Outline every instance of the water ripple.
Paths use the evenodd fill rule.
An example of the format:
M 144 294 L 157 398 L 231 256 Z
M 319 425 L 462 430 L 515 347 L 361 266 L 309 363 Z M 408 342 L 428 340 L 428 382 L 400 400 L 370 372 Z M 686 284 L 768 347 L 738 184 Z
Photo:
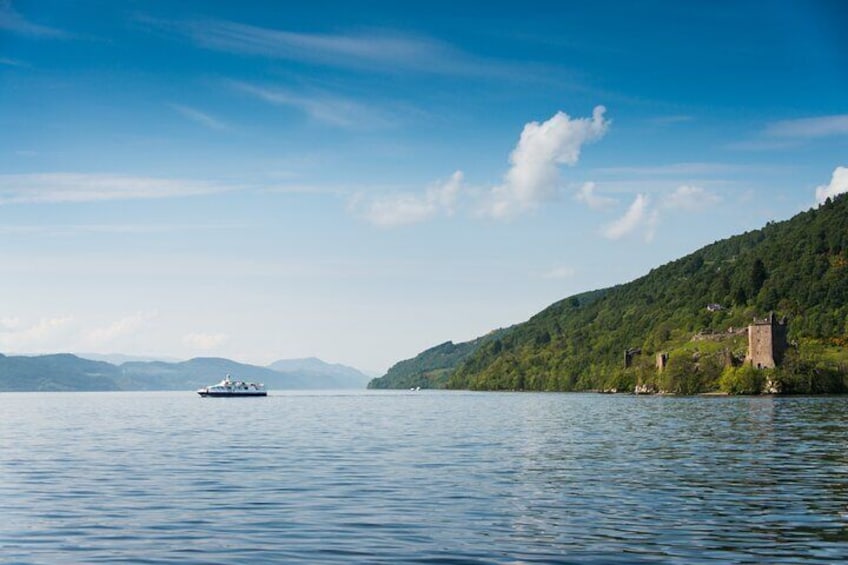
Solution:
M 7 563 L 481 563 L 723 563 L 744 562 L 833 563 L 848 559 L 848 398 L 673 398 L 600 395 L 366 392 L 335 394 L 277 393 L 263 399 L 209 402 L 187 393 L 144 393 L 2 394 L 0 404 L 5 430 L 0 451 L 0 562 Z

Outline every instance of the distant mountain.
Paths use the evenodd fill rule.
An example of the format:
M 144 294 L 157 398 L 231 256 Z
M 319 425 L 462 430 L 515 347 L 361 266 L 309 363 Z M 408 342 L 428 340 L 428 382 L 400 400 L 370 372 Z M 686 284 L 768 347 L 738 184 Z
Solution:
M 117 380 L 119 376 L 119 369 L 108 363 L 83 359 L 70 354 L 59 354 L 30 357 L 24 356 L 5 356 L 0 353 L 0 391 L 107 391 L 120 390 Z
M 158 361 L 170 363 L 180 362 L 181 359 L 172 357 L 162 356 L 146 356 L 126 355 L 117 353 L 109 354 L 87 353 L 79 352 L 74 354 L 78 357 L 91 360 L 107 362 L 113 365 L 120 365 L 129 362 L 149 362 Z
M 314 388 L 307 376 L 279 372 L 263 367 L 240 363 L 225 358 L 197 358 L 176 363 L 156 362 L 131 362 L 120 365 L 121 378 L 119 384 L 123 390 L 193 390 L 209 384 L 214 384 L 229 374 L 235 379 L 264 383 L 268 389 L 307 389 Z
M 221 358 L 198 358 L 176 363 L 160 361 L 130 361 L 118 365 L 86 359 L 70 354 L 31 356 L 5 356 L 0 353 L 0 391 L 106 391 L 129 390 L 181 390 L 192 391 L 203 386 L 216 383 L 229 373 L 233 378 L 254 382 L 263 382 L 269 390 L 302 390 L 348 388 L 364 388 L 367 377 L 353 369 L 311 361 L 300 370 L 283 371 L 241 363 Z M 325 365 L 323 372 L 318 370 Z
M 368 376 L 355 368 L 340 364 L 331 364 L 314 357 L 309 358 L 281 360 L 276 361 L 268 366 L 269 369 L 289 374 L 295 374 L 310 378 L 313 383 L 321 383 L 320 388 L 356 389 L 365 388 L 369 380 Z

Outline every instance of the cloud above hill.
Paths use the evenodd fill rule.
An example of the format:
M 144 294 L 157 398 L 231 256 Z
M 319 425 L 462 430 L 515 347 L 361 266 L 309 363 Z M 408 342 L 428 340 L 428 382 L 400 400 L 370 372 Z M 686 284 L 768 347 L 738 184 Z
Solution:
M 623 216 L 614 221 L 605 227 L 602 232 L 605 237 L 612 240 L 616 240 L 634 232 L 643 227 L 646 228 L 645 235 L 645 240 L 650 241 L 653 237 L 654 229 L 658 218 L 658 214 L 655 210 L 651 210 L 649 206 L 649 200 L 645 194 L 638 194 Z
M 572 118 L 561 110 L 545 122 L 529 122 L 524 127 L 517 145 L 510 155 L 511 166 L 504 176 L 503 183 L 491 188 L 482 210 L 483 214 L 496 219 L 506 219 L 534 208 L 554 195 L 560 183 L 559 165 L 573 166 L 578 162 L 583 145 L 601 139 L 609 129 L 610 121 L 604 118 L 605 106 L 595 106 L 592 118 Z
M 454 213 L 458 196 L 462 187 L 463 175 L 462 171 L 455 171 L 447 180 L 434 183 L 422 194 L 411 193 L 407 192 L 387 195 L 375 198 L 363 205 L 358 198 L 351 204 L 367 221 L 379 227 L 389 228 L 418 223 L 435 218 L 440 215 L 450 216 Z
M 819 204 L 823 203 L 827 198 L 831 198 L 843 193 L 848 192 L 848 167 L 838 166 L 834 171 L 832 175 L 831 182 L 827 185 L 822 185 L 816 188 L 816 199 Z

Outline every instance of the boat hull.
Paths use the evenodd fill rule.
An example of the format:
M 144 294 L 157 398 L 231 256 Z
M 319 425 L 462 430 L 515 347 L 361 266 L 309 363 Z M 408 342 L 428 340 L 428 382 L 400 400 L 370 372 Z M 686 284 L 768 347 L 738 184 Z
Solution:
M 231 392 L 208 391 L 198 391 L 198 394 L 202 397 L 264 397 L 268 395 L 266 391 Z

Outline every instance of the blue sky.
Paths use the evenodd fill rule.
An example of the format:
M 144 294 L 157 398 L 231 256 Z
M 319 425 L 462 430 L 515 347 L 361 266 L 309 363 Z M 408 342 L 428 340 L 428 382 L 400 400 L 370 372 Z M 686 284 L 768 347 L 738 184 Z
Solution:
M 469 340 L 492 329 L 523 321 L 552 302 L 579 292 L 624 282 L 713 241 L 788 217 L 848 188 L 848 9 L 844 2 L 486 2 L 328 2 L 0 1 L 0 353 L 95 352 L 178 357 L 218 355 L 256 364 L 311 355 L 377 372 L 444 340 Z

